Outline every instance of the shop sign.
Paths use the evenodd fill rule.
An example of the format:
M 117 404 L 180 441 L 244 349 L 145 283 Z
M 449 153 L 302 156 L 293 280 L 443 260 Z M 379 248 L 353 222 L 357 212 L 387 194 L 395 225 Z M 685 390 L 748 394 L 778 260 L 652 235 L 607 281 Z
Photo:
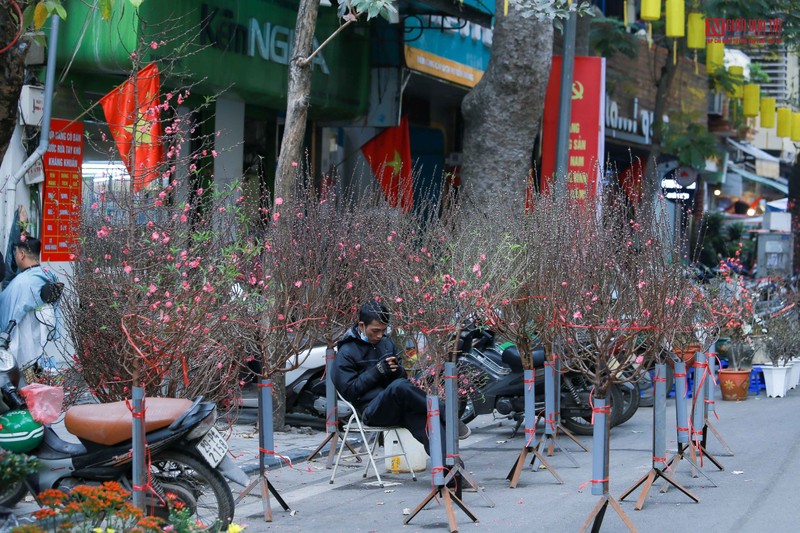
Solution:
M 50 143 L 44 158 L 45 179 L 44 184 L 43 219 L 41 237 L 42 246 L 41 255 L 42 261 L 71 261 L 80 217 L 82 186 L 81 168 L 83 161 L 83 123 L 59 119 L 51 119 Z
M 569 140 L 569 153 L 567 186 L 571 199 L 582 200 L 596 192 L 603 167 L 604 141 L 605 131 L 603 117 L 605 113 L 605 58 L 597 57 L 576 57 L 572 90 L 572 104 Z M 544 185 L 551 181 L 555 172 L 562 57 L 554 56 L 545 101 L 543 122 L 542 163 L 542 175 Z
M 618 137 L 624 140 L 636 142 L 645 145 L 650 145 L 653 133 L 652 128 L 654 117 L 654 112 L 649 110 L 639 108 L 639 98 L 633 98 L 633 111 L 631 116 L 626 116 L 622 110 L 618 102 L 610 97 L 606 97 L 605 124 L 609 131 L 609 135 L 613 137 Z
M 200 35 L 200 45 L 209 45 L 222 50 L 253 57 L 258 55 L 261 59 L 288 66 L 294 41 L 294 30 L 270 21 L 263 21 L 251 16 L 245 25 L 236 20 L 233 10 L 209 5 L 205 3 L 201 6 L 201 19 L 204 23 Z M 331 73 L 321 51 L 312 59 L 312 65 L 327 75 Z M 315 50 L 320 44 L 315 36 L 313 44 Z
M 406 38 L 404 49 L 405 64 L 410 69 L 443 79 L 467 87 L 474 87 L 482 77 L 489 61 L 492 38 L 492 30 L 460 19 L 449 17 L 420 15 L 406 17 L 404 21 L 404 30 Z

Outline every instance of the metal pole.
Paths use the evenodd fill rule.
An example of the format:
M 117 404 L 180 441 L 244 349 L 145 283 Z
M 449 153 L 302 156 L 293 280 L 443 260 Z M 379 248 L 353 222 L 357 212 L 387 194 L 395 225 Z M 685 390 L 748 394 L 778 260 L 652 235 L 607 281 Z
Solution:
M 705 393 L 706 389 L 704 380 L 704 376 L 706 365 L 706 355 L 702 352 L 697 352 L 695 361 L 693 401 L 692 418 L 693 427 L 692 434 L 692 440 L 696 442 L 702 441 L 703 430 L 705 423 Z
M 459 424 L 458 417 L 458 404 L 456 364 L 452 362 L 446 362 L 444 365 L 445 379 L 445 437 L 446 451 L 445 464 L 449 466 L 455 465 L 455 459 L 459 452 L 457 434 L 457 429 Z
M 592 482 L 591 494 L 595 495 L 605 495 L 608 491 L 608 441 L 606 400 L 605 398 L 593 397 L 593 416 L 594 420 L 593 437 L 593 441 Z
M 438 487 L 444 486 L 443 461 L 441 443 L 441 425 L 439 411 L 439 401 L 437 396 L 433 395 L 427 396 L 428 414 L 429 447 L 431 462 L 431 467 L 433 475 L 433 484 Z
M 564 39 L 559 106 L 559 116 L 557 134 L 555 174 L 553 180 L 556 192 L 560 195 L 568 193 L 567 178 L 569 155 L 569 143 L 571 119 L 572 88 L 574 71 L 575 45 L 577 18 L 576 12 L 571 12 L 567 21 L 564 34 Z
M 536 415 L 535 410 L 535 370 L 524 369 L 524 419 L 525 431 L 526 447 L 532 447 L 536 429 L 535 426 Z
M 132 467 L 133 489 L 133 505 L 144 511 L 146 506 L 147 467 L 145 457 L 146 439 L 144 417 L 145 416 L 144 405 L 145 392 L 142 387 L 134 386 L 132 390 L 133 409 L 132 416 Z
M 653 421 L 654 426 L 653 437 L 653 467 L 655 468 L 657 462 L 664 463 L 666 460 L 666 399 L 667 395 L 666 382 L 667 368 L 665 364 L 655 364 Z
M 334 385 L 332 379 L 332 369 L 336 351 L 332 348 L 327 348 L 325 355 L 326 369 L 325 373 L 326 381 L 326 435 L 335 432 L 338 428 L 338 404 Z
M 555 387 L 555 361 L 546 361 L 544 366 L 545 402 L 545 435 L 554 435 L 556 432 L 555 405 L 557 394 Z M 527 415 L 527 407 L 526 412 Z
M 687 444 L 689 441 L 689 423 L 686 401 L 687 387 L 686 366 L 684 362 L 674 362 L 676 410 L 677 440 L 678 444 Z
M 259 395 L 259 418 L 260 422 L 259 433 L 259 472 L 264 477 L 267 467 L 267 463 L 266 454 L 272 454 L 274 458 L 274 434 L 273 417 L 272 380 L 266 379 L 260 380 Z M 271 459 L 270 464 L 274 463 L 274 459 Z

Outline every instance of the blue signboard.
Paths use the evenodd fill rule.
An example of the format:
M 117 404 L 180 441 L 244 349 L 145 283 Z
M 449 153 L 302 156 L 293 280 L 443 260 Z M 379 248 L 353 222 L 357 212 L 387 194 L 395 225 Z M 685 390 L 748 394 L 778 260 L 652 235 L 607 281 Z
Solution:
M 492 30 L 459 18 L 428 15 L 406 17 L 405 22 L 405 43 L 404 52 L 406 67 L 468 87 L 473 87 L 481 78 L 489 62 L 492 39 Z

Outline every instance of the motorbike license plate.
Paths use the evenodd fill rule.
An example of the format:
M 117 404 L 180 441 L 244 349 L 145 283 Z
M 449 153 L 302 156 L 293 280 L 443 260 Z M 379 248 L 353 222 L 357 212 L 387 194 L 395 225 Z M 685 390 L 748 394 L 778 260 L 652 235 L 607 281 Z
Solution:
M 216 467 L 221 462 L 228 450 L 227 442 L 215 428 L 211 428 L 209 432 L 202 438 L 196 446 L 197 450 L 212 467 Z

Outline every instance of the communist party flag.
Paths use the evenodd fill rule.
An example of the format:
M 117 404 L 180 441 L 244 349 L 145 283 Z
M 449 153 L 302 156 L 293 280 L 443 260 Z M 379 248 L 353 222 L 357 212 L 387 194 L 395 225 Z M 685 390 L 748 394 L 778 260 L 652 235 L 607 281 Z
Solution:
M 361 150 L 377 180 L 388 199 L 391 206 L 395 207 L 399 205 L 404 212 L 408 212 L 413 206 L 412 171 L 409 132 L 407 118 L 403 117 L 399 126 L 388 128 L 363 145 Z
M 100 99 L 100 104 L 103 110 L 110 130 L 122 159 L 133 181 L 134 191 L 138 192 L 148 183 L 159 177 L 158 167 L 163 155 L 159 106 L 160 85 L 158 68 L 155 63 L 151 63 Z

